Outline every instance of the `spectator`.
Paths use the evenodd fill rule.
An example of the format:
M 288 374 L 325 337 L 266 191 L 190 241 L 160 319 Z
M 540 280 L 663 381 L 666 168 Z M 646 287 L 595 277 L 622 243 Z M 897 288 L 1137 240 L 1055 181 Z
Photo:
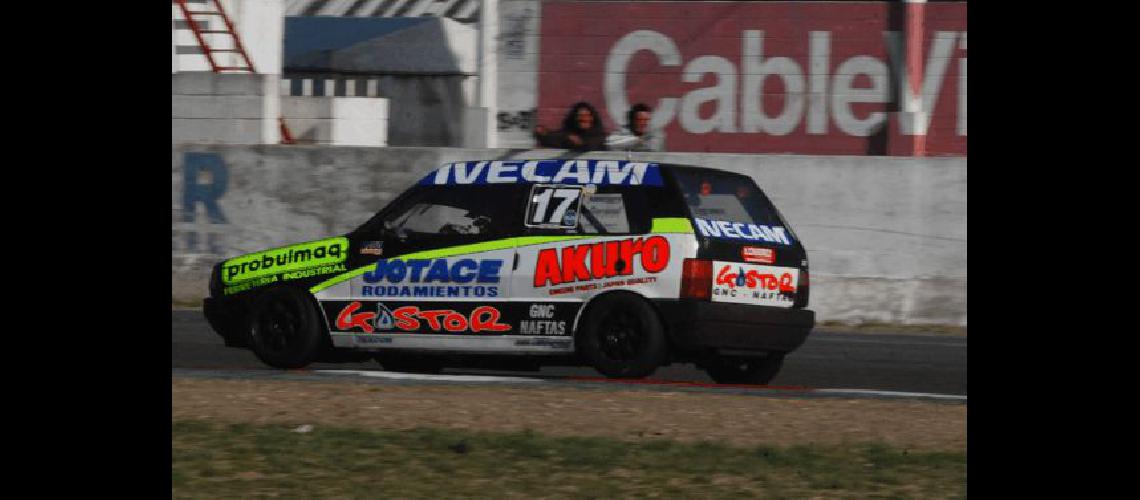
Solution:
M 607 145 L 612 149 L 630 151 L 665 151 L 665 135 L 663 130 L 650 130 L 649 125 L 652 108 L 642 103 L 637 103 L 627 111 L 627 125 L 607 138 Z
M 580 152 L 602 150 L 607 150 L 606 141 L 606 133 L 602 126 L 597 110 L 591 105 L 585 102 L 578 102 L 572 106 L 570 111 L 563 120 L 562 129 L 557 131 L 548 131 L 541 125 L 535 128 L 534 135 L 540 146 L 546 147 L 567 149 Z

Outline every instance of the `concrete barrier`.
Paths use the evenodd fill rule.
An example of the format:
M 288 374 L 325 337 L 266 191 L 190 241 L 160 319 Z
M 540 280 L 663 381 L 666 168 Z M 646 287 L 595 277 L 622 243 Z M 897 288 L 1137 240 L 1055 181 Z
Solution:
M 684 153 L 636 153 L 634 159 L 702 165 L 750 174 L 773 200 L 808 249 L 812 272 L 812 306 L 821 321 L 967 325 L 967 173 L 965 158 L 834 157 Z M 172 299 L 195 300 L 205 296 L 209 266 L 219 259 L 267 247 L 343 233 L 359 225 L 426 173 L 445 162 L 478 159 L 571 157 L 563 151 L 441 148 L 374 148 L 295 146 L 176 145 L 172 147 Z M 592 153 L 579 157 L 626 159 L 625 153 Z

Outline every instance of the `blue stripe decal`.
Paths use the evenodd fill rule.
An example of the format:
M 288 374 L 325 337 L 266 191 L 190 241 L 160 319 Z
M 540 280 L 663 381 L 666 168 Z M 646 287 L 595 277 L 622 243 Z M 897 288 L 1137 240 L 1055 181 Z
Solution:
M 517 183 L 542 183 L 584 185 L 588 184 L 605 185 L 636 185 L 663 186 L 659 165 L 652 163 L 609 160 L 503 160 L 498 161 L 458 162 L 445 165 L 421 179 L 419 185 L 467 185 Z

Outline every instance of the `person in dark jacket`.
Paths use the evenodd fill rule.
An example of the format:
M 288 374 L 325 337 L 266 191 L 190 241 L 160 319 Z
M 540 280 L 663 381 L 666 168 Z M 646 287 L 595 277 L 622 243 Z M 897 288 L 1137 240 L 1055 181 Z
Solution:
M 578 102 L 572 106 L 570 111 L 564 119 L 560 131 L 548 131 L 541 125 L 535 128 L 534 135 L 539 145 L 543 147 L 567 149 L 580 152 L 602 150 L 608 150 L 606 143 L 607 133 L 603 128 L 597 110 L 587 102 Z
M 627 117 L 627 125 L 616 131 L 607 138 L 607 146 L 613 150 L 636 151 L 665 151 L 665 132 L 661 130 L 653 130 L 649 128 L 652 109 L 647 104 L 637 103 L 628 110 Z

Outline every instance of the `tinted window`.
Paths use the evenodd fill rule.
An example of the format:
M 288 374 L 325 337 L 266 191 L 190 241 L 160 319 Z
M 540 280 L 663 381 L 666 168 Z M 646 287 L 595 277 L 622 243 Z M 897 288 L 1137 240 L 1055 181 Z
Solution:
M 586 198 L 582 206 L 582 215 L 580 223 L 581 232 L 585 234 L 610 233 L 630 233 L 630 227 L 629 215 L 626 207 L 622 193 L 596 193 Z
M 692 169 L 676 169 L 674 176 L 693 217 L 703 219 L 769 225 L 783 225 L 772 205 L 749 177 L 739 175 Z
M 521 220 L 515 186 L 441 186 L 424 188 L 404 199 L 380 219 L 383 227 L 401 237 L 452 235 L 466 236 L 480 240 L 507 235 Z

